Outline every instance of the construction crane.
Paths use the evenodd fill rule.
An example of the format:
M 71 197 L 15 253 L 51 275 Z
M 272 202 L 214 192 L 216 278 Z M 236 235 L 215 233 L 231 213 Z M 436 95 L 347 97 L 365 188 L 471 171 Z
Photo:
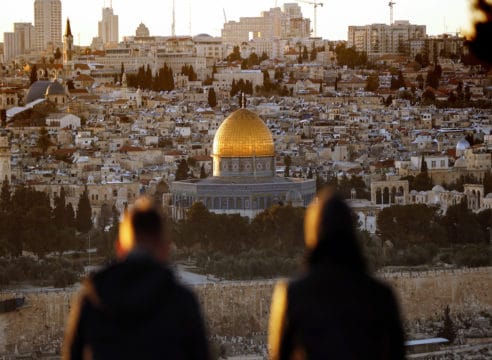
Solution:
M 390 9 L 390 25 L 394 24 L 393 23 L 393 8 L 395 4 L 396 6 L 396 3 L 392 1 L 390 1 L 388 5 Z
M 175 0 L 173 0 L 172 15 L 172 30 L 171 28 L 172 37 L 175 37 L 176 35 L 176 25 L 175 8 Z
M 314 37 L 317 37 L 317 8 L 319 7 L 323 7 L 324 5 L 323 3 L 315 1 L 297 0 L 299 2 L 311 5 L 314 7 Z

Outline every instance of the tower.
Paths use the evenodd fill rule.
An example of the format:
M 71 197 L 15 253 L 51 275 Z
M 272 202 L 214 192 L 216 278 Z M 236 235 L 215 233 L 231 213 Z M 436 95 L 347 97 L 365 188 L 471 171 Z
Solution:
M 8 137 L 0 135 L 0 184 L 7 176 L 8 181 L 11 182 L 11 156 L 9 144 Z
M 34 42 L 34 49 L 40 51 L 45 51 L 50 45 L 55 49 L 59 46 L 62 40 L 62 7 L 61 0 L 35 0 L 34 5 L 34 25 L 35 29 L 34 33 L 35 37 Z
M 65 33 L 63 39 L 64 40 L 63 45 L 63 65 L 67 65 L 71 63 L 73 59 L 73 36 L 71 30 L 70 21 L 67 17 L 66 28 Z
M 98 25 L 98 36 L 102 41 L 104 47 L 113 46 L 117 44 L 119 40 L 119 20 L 118 15 L 115 15 L 111 3 L 110 7 L 106 7 L 102 9 L 102 18 Z

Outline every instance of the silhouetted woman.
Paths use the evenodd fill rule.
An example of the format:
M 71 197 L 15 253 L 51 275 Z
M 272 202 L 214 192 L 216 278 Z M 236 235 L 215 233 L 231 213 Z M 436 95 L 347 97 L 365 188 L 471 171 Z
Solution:
M 305 236 L 307 255 L 307 271 L 303 276 L 287 284 L 279 283 L 274 290 L 269 328 L 269 349 L 271 359 L 404 359 L 403 333 L 397 303 L 393 294 L 389 287 L 370 277 L 356 239 L 352 213 L 346 203 L 337 196 L 325 191 L 307 208 L 305 222 Z

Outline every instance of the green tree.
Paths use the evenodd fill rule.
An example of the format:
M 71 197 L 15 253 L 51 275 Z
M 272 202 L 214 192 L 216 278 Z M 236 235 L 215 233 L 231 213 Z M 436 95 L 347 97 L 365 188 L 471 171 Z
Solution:
M 391 79 L 391 89 L 394 90 L 395 90 L 406 87 L 405 86 L 405 80 L 401 71 L 400 72 L 399 70 L 398 75 L 395 79 L 394 75 Z
M 465 244 L 480 243 L 486 240 L 477 217 L 467 206 L 466 201 L 461 202 L 463 203 L 451 206 L 447 210 L 445 216 L 443 216 L 440 222 L 444 228 L 447 234 L 447 239 L 449 243 L 460 244 Z
M 264 61 L 269 59 L 269 58 L 266 52 L 262 52 L 262 53 L 259 60 L 260 62 L 260 63 Z
M 228 62 L 241 61 L 242 59 L 239 46 L 234 46 L 233 49 L 232 53 L 227 56 L 227 60 Z
M 38 65 L 34 64 L 31 69 L 30 74 L 30 83 L 31 85 L 38 80 L 38 75 L 37 70 L 38 72 L 37 66 Z
M 44 127 L 45 126 L 41 127 L 37 141 L 37 146 L 41 149 L 43 156 L 47 154 L 46 153 L 48 149 L 51 144 L 50 136 L 46 128 Z
M 310 61 L 316 61 L 317 57 L 317 48 L 315 46 L 314 41 L 312 44 L 312 47 L 310 55 Z
M 260 61 L 259 57 L 258 56 L 255 52 L 252 52 L 249 56 L 248 58 L 247 65 L 248 68 L 251 68 L 257 65 L 259 65 Z
M 207 178 L 207 174 L 205 170 L 203 163 L 200 168 L 200 179 L 202 179 Z
M 436 242 L 443 242 L 445 238 L 443 229 L 440 224 L 440 219 L 436 208 L 421 204 L 412 204 L 410 205 L 397 205 L 385 208 L 377 216 L 378 231 L 383 239 L 391 241 L 399 248 L 405 248 L 411 245 L 426 244 L 428 239 L 432 239 Z
M 307 46 L 304 46 L 303 49 L 302 54 L 302 58 L 303 60 L 307 60 L 309 59 L 309 55 L 308 51 Z
M 286 177 L 290 177 L 290 167 L 292 163 L 292 160 L 290 156 L 289 155 L 285 155 L 287 156 L 284 156 L 284 166 L 285 164 L 284 175 Z
M 188 164 L 186 160 L 182 159 L 179 163 L 176 171 L 175 178 L 176 181 L 186 180 L 188 177 L 189 169 Z
M 76 227 L 79 232 L 86 233 L 92 229 L 92 212 L 87 186 L 80 196 L 77 208 L 76 219 Z
M 54 58 L 57 62 L 58 61 L 62 58 L 62 53 L 59 47 L 57 47 L 54 53 Z
M 66 212 L 66 196 L 65 191 L 63 186 L 62 186 L 60 191 L 60 195 L 56 197 L 55 196 L 54 203 L 55 206 L 53 210 L 54 223 L 55 223 L 57 227 L 60 227 L 67 226 L 66 217 L 65 218 Z
M 371 91 L 372 92 L 378 90 L 380 85 L 379 78 L 379 76 L 377 75 L 372 75 L 367 78 L 365 90 L 367 91 Z
M 216 105 L 217 107 L 217 100 L 215 91 L 213 87 L 210 87 L 208 91 L 208 103 L 211 108 L 214 108 Z

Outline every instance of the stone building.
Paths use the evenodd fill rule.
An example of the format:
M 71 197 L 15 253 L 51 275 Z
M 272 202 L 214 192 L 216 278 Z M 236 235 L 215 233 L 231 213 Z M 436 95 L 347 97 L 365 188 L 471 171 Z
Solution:
M 400 180 L 396 181 L 392 180 L 385 181 L 375 181 L 371 183 L 371 200 L 372 204 L 383 205 L 381 206 L 401 205 L 405 205 L 408 203 L 409 191 L 409 182 L 406 180 Z
M 249 110 L 243 108 L 236 111 L 223 121 L 215 135 L 213 145 L 213 177 L 200 180 L 189 180 L 173 182 L 171 186 L 172 200 L 173 207 L 172 212 L 175 219 L 183 218 L 188 208 L 194 203 L 200 201 L 212 212 L 220 214 L 239 214 L 246 217 L 253 218 L 262 211 L 275 204 L 284 203 L 290 203 L 295 206 L 307 206 L 314 197 L 316 190 L 315 180 L 279 177 L 275 176 L 275 150 L 272 135 L 262 119 Z

